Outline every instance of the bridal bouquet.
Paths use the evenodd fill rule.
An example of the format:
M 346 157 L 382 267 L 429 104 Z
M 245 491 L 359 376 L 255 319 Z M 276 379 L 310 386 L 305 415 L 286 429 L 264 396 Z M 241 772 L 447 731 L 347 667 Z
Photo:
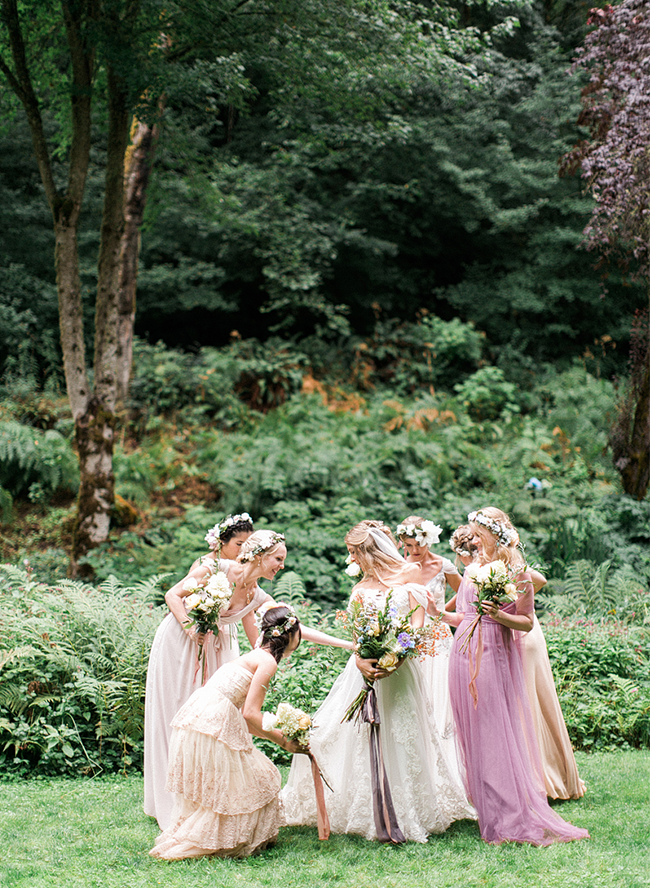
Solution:
M 204 634 L 210 631 L 218 632 L 218 623 L 221 612 L 227 609 L 232 593 L 232 586 L 223 572 L 218 572 L 209 577 L 207 582 L 189 578 L 183 583 L 183 590 L 190 592 L 185 601 L 187 612 L 186 623 L 196 626 L 199 633 Z M 203 643 L 199 642 L 198 660 L 202 665 L 202 679 L 204 670 L 203 655 Z
M 497 560 L 480 566 L 474 563 L 469 564 L 464 573 L 473 583 L 477 591 L 477 599 L 474 603 L 478 614 L 467 631 L 460 649 L 462 653 L 467 650 L 470 640 L 484 612 L 483 605 L 486 601 L 501 605 L 510 601 L 515 601 L 517 597 L 517 586 L 512 582 L 510 573 L 504 562 Z
M 347 628 L 351 629 L 355 645 L 355 651 L 362 659 L 376 659 L 378 668 L 392 673 L 404 659 L 433 652 L 437 624 L 430 624 L 425 628 L 414 628 L 410 622 L 411 612 L 399 614 L 397 609 L 392 603 L 392 590 L 389 590 L 383 607 L 364 602 L 356 597 L 350 602 L 347 611 L 339 611 L 337 617 Z M 346 711 L 343 721 L 357 720 L 374 683 L 365 680 L 366 685 Z
M 308 714 L 286 702 L 282 702 L 278 705 L 275 715 L 266 711 L 263 715 L 263 729 L 267 731 L 274 729 L 281 731 L 287 739 L 298 742 L 302 747 L 309 747 L 309 737 L 312 724 L 311 718 Z

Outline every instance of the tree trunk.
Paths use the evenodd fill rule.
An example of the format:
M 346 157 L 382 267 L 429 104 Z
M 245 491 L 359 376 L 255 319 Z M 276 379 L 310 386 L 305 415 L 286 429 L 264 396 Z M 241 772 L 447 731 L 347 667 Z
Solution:
M 107 539 L 110 525 L 110 514 L 114 500 L 114 478 L 112 466 L 115 423 L 115 413 L 103 408 L 96 398 L 92 398 L 85 413 L 75 421 L 75 435 L 80 467 L 80 483 L 77 512 L 73 532 L 72 561 L 71 571 L 73 576 L 90 576 L 94 572 L 88 566 L 80 565 L 79 561 L 88 551 Z
M 120 246 L 118 292 L 117 369 L 117 396 L 119 404 L 123 404 L 128 394 L 132 363 L 137 277 L 140 243 L 140 228 L 142 224 L 146 202 L 146 194 L 158 132 L 157 128 L 134 120 L 131 143 L 128 149 L 125 164 L 125 225 Z
M 621 470 L 621 477 L 624 490 L 629 495 L 639 500 L 643 500 L 647 492 L 650 481 L 650 347 L 645 363 L 645 370 L 639 385 L 627 457 L 624 465 Z

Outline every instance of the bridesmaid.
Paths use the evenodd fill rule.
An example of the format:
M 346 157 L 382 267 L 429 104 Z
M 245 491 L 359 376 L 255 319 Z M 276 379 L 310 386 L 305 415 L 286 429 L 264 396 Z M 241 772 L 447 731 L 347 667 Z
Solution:
M 535 615 L 533 629 L 522 638 L 524 676 L 533 718 L 534 727 L 540 750 L 546 792 L 549 797 L 556 799 L 578 799 L 584 795 L 586 787 L 579 775 L 577 765 L 557 694 L 544 635 L 538 619 Z M 530 571 L 535 593 L 547 583 L 545 577 L 537 571 Z
M 242 545 L 253 532 L 253 521 L 248 513 L 228 516 L 208 531 L 205 537 L 210 552 L 193 564 L 188 574 L 165 594 L 165 600 L 170 612 L 158 628 L 152 644 L 147 673 L 145 701 L 144 744 L 144 812 L 150 816 L 155 817 L 162 829 L 168 825 L 173 799 L 165 789 L 168 750 L 172 719 L 178 710 L 201 684 L 201 671 L 198 667 L 198 637 L 195 626 L 188 624 L 184 599 L 191 593 L 183 586 L 191 579 L 204 580 L 238 556 Z M 210 633 L 203 643 L 204 673 L 208 678 L 223 664 L 237 658 L 239 654 L 236 626 L 224 625 L 217 635 Z
M 154 639 L 147 682 L 147 697 L 145 703 L 145 812 L 156 817 L 162 830 L 169 826 L 173 799 L 164 787 L 172 719 L 180 707 L 201 684 L 195 645 L 188 662 L 186 647 L 181 658 L 172 659 Z M 264 602 L 274 603 L 273 598 L 257 585 L 260 578 L 272 580 L 283 567 L 287 552 L 282 534 L 267 529 L 254 532 L 241 543 L 236 561 L 204 559 L 189 572 L 188 578 L 202 582 L 218 569 L 224 572 L 234 587 L 228 610 L 221 614 L 219 637 L 229 637 L 233 642 L 220 645 L 221 657 L 212 670 L 237 658 L 239 654 L 234 624 L 241 621 L 251 645 L 255 646 L 258 636 L 254 615 Z M 302 636 L 307 641 L 351 649 L 352 644 L 303 625 Z M 189 595 L 183 579 L 171 591 L 183 597 Z M 190 694 L 179 702 L 180 692 L 186 693 L 189 679 L 191 678 Z M 151 753 L 147 761 L 147 748 Z M 147 746 L 147 733 L 150 739 Z
M 462 578 L 449 560 L 430 551 L 430 546 L 438 543 L 441 528 L 419 516 L 409 516 L 396 528 L 396 534 L 404 548 L 405 559 L 409 563 L 418 564 L 421 568 L 419 582 L 428 589 L 440 611 L 445 609 L 446 588 L 447 584 L 457 593 Z M 433 719 L 443 750 L 456 777 L 460 780 L 460 773 L 454 723 L 449 694 L 449 659 L 453 637 L 450 628 L 444 625 L 442 638 L 436 640 L 435 656 L 426 656 L 421 662 L 427 695 L 432 707 Z
M 252 744 L 251 734 L 270 740 L 292 753 L 307 753 L 306 749 L 276 730 L 264 730 L 261 710 L 267 689 L 281 659 L 290 655 L 300 644 L 300 624 L 291 606 L 270 606 L 262 616 L 260 646 L 219 670 L 204 687 L 197 690 L 174 718 L 169 763 L 168 786 L 176 795 L 170 827 L 159 836 L 150 854 L 159 859 L 173 860 L 210 855 L 241 858 L 259 851 L 275 841 L 283 821 L 280 799 L 281 774 L 269 759 Z
M 486 508 L 470 514 L 468 518 L 478 549 L 478 561 L 481 565 L 494 560 L 502 560 L 512 573 L 519 592 L 517 600 L 502 607 L 486 603 L 475 632 L 468 636 L 476 615 L 475 601 L 476 589 L 467 576 L 463 578 L 457 597 L 457 614 L 443 613 L 442 620 L 457 626 L 450 660 L 450 689 L 452 706 L 466 773 L 467 791 L 478 813 L 481 835 L 486 842 L 497 844 L 507 841 L 544 845 L 588 837 L 588 832 L 566 822 L 550 808 L 545 792 L 541 762 L 526 691 L 521 654 L 521 635 L 533 628 L 534 602 L 533 585 L 518 548 L 519 537 L 507 516 L 500 509 Z M 432 601 L 431 611 L 440 613 Z

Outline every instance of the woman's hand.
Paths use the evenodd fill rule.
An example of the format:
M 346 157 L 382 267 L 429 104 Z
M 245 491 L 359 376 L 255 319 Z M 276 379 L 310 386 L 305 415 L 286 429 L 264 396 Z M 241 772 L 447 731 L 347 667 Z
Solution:
M 187 622 L 183 626 L 183 630 L 190 639 L 199 645 L 203 644 L 206 637 L 206 633 L 198 631 L 196 624 Z
M 282 745 L 283 749 L 292 754 L 302 754 L 309 755 L 309 748 L 298 743 L 298 741 L 285 738 Z
M 355 659 L 357 667 L 364 677 L 367 680 L 371 682 L 387 677 L 391 673 L 377 667 L 378 659 L 363 659 L 357 654 Z
M 438 617 L 443 615 L 443 612 L 439 608 L 437 603 L 435 599 L 435 595 L 433 591 L 427 588 L 427 600 L 428 602 L 427 613 L 433 617 Z

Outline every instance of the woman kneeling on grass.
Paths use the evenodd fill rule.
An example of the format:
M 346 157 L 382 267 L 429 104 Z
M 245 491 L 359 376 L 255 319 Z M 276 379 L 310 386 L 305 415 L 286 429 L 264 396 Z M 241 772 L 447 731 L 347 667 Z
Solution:
M 291 654 L 299 645 L 301 638 L 300 623 L 291 607 L 279 604 L 269 607 L 261 619 L 261 646 L 218 670 L 205 686 L 196 691 L 174 718 L 169 757 L 167 790 L 176 794 L 171 824 L 158 838 L 150 854 L 161 859 L 177 859 L 210 855 L 225 857 L 244 857 L 262 849 L 275 840 L 283 820 L 279 797 L 281 782 L 280 772 L 265 755 L 253 745 L 251 734 L 272 741 L 291 753 L 307 753 L 307 749 L 288 739 L 278 730 L 263 730 L 261 709 L 267 689 L 281 659 Z

